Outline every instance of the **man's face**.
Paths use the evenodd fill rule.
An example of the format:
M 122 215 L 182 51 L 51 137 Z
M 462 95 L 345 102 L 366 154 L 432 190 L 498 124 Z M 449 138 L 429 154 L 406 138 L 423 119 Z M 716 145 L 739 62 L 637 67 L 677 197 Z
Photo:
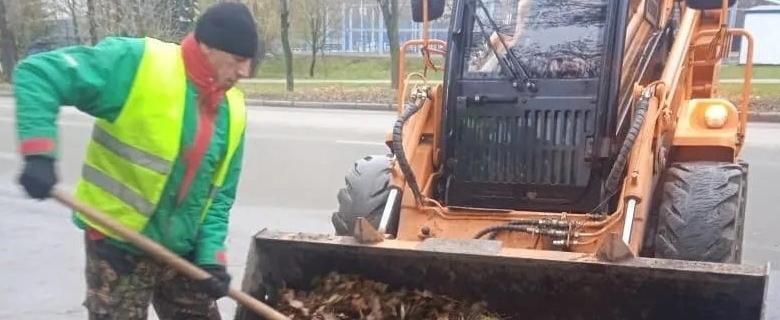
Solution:
M 214 69 L 216 77 L 215 79 L 216 85 L 224 89 L 229 89 L 241 78 L 249 77 L 251 66 L 251 59 L 233 54 L 217 49 L 209 47 L 207 45 L 200 43 L 201 49 Z

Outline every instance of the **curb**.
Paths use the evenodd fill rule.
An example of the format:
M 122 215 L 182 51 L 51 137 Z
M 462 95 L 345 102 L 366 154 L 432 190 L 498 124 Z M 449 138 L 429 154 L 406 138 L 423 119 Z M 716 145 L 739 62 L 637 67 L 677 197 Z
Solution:
M 776 123 L 780 122 L 780 112 L 748 112 L 748 122 L 769 122 Z
M 292 108 L 321 109 L 357 110 L 380 111 L 392 111 L 396 109 L 395 105 L 392 103 L 380 103 L 358 102 L 340 102 L 318 101 L 305 101 L 283 100 L 268 100 L 262 99 L 246 98 L 245 101 L 247 106 L 252 107 L 269 107 Z M 12 93 L 9 91 L 0 89 L 0 97 L 13 97 Z
M 314 101 L 275 100 L 253 99 L 249 97 L 246 101 L 247 106 L 260 107 L 279 107 L 298 108 L 321 109 L 363 110 L 376 111 L 390 111 L 395 110 L 395 105 L 391 103 L 379 103 L 357 102 L 336 102 Z
M 282 100 L 271 100 L 247 98 L 245 103 L 250 107 L 267 107 L 290 108 L 317 109 L 348 110 L 383 111 L 394 111 L 396 106 L 392 103 L 345 102 L 306 101 Z M 748 117 L 748 121 L 753 122 L 761 122 L 780 123 L 780 112 L 749 112 Z M 9 91 L 0 90 L 0 96 L 4 96 L 8 97 L 12 96 Z

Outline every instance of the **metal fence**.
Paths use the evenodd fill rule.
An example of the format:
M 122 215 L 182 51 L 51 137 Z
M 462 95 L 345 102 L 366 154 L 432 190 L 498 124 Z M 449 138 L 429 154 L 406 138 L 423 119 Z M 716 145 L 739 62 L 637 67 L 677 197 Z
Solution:
M 324 45 L 324 51 L 330 54 L 384 55 L 389 53 L 390 48 L 382 13 L 380 8 L 375 0 L 346 0 L 341 3 L 340 11 L 341 15 L 341 23 L 334 26 L 337 30 L 332 30 L 329 34 Z M 422 23 L 412 22 L 411 11 L 408 1 L 400 0 L 399 5 L 399 40 L 401 44 L 407 40 L 422 38 Z M 449 19 L 441 19 L 432 22 L 429 28 L 429 34 L 431 38 L 445 40 L 447 39 L 447 30 L 449 26 Z M 301 44 L 296 51 L 307 51 L 306 44 Z M 409 51 L 416 52 L 416 48 Z

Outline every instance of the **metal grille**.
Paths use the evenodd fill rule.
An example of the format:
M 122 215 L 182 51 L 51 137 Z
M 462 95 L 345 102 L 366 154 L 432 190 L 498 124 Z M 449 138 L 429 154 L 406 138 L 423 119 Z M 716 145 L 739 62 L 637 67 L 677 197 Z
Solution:
M 459 175 L 467 182 L 548 185 L 561 185 L 582 186 L 588 183 L 588 175 L 578 174 L 578 168 L 583 167 L 586 133 L 590 131 L 591 110 L 559 110 L 525 110 L 518 115 L 504 116 L 491 116 L 477 115 L 464 117 L 460 124 L 459 137 L 461 155 L 458 158 Z

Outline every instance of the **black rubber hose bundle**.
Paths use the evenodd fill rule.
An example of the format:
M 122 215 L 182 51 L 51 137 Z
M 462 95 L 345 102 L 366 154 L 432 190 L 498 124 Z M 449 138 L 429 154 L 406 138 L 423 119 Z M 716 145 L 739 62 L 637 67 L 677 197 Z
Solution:
M 422 108 L 423 103 L 422 102 L 418 104 L 406 104 L 404 110 L 397 120 L 393 128 L 393 151 L 398 162 L 400 168 L 418 204 L 422 204 L 422 195 L 414 173 L 406 157 L 403 147 L 403 129 L 406 122 Z
M 636 108 L 632 123 L 616 159 L 606 180 L 605 185 L 605 199 L 609 199 L 616 193 L 619 186 L 624 177 L 624 173 L 628 159 L 638 136 L 644 123 L 649 106 L 650 99 L 652 96 L 652 90 L 646 89 L 642 94 Z M 593 211 L 599 211 L 601 205 L 607 202 L 605 201 Z

